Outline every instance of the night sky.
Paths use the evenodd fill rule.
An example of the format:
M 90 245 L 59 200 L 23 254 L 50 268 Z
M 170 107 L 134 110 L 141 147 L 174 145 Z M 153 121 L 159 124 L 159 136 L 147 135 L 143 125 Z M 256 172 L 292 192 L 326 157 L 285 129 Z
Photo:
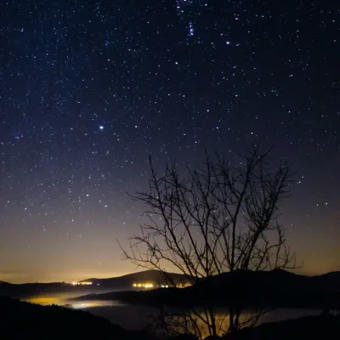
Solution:
M 260 142 L 273 148 L 273 160 L 287 160 L 295 175 L 291 196 L 282 207 L 281 220 L 287 225 L 289 240 L 304 273 L 319 273 L 340 269 L 340 136 L 339 11 L 336 1 L 206 0 L 148 0 L 80 1 L 13 0 L 0 2 L 0 279 L 16 282 L 31 281 L 72 280 L 94 276 L 112 276 L 134 271 L 136 267 L 124 261 L 116 240 L 125 245 L 128 238 L 138 231 L 142 209 L 126 195 L 145 188 L 148 173 L 147 158 L 151 154 L 157 167 L 163 167 L 168 160 L 200 164 L 205 150 L 222 152 L 225 156 L 244 151 L 251 144 Z

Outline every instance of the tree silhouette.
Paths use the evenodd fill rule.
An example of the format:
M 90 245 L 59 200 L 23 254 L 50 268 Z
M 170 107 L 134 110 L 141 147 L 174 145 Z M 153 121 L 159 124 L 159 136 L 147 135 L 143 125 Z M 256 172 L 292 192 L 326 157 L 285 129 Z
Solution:
M 200 280 L 218 274 L 240 270 L 269 270 L 277 268 L 287 268 L 291 266 L 293 258 L 287 245 L 284 228 L 278 221 L 279 204 L 289 191 L 289 170 L 286 164 L 280 164 L 274 167 L 269 163 L 269 154 L 255 147 L 245 156 L 238 156 L 236 166 L 219 156 L 211 158 L 207 155 L 203 164 L 198 170 L 189 165 L 180 170 L 176 164 L 168 164 L 163 174 L 158 176 L 150 158 L 150 177 L 148 189 L 144 192 L 137 193 L 133 197 L 146 205 L 145 215 L 148 221 L 140 226 L 140 234 L 132 238 L 129 251 L 123 250 L 126 258 L 143 267 L 165 271 L 171 269 L 184 274 L 193 285 Z M 197 310 L 193 310 L 187 317 L 192 324 L 191 329 L 197 329 L 196 322 L 204 323 L 213 337 L 218 333 L 216 311 L 213 305 L 206 305 Z M 240 318 L 240 309 L 234 306 L 229 309 L 229 331 L 231 332 L 241 327 Z

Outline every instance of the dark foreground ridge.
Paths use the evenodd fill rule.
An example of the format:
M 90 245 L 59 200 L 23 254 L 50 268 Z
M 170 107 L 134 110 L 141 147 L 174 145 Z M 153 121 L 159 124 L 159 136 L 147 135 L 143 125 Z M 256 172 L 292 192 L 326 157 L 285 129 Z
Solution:
M 223 338 L 226 340 L 293 340 L 298 339 L 315 340 L 323 340 L 340 339 L 340 316 L 324 315 L 305 317 L 294 320 L 290 320 L 272 323 L 266 323 L 254 328 L 244 329 L 233 335 L 228 335 Z
M 38 340 L 57 339 L 103 339 L 126 340 L 133 340 L 137 339 L 146 340 L 151 340 L 150 336 L 143 332 L 126 331 L 118 325 L 114 325 L 104 319 L 83 311 L 77 311 L 57 306 L 42 306 L 28 303 L 8 298 L 0 298 L 0 321 L 1 325 L 0 332 L 0 339 L 5 340 L 34 339 Z

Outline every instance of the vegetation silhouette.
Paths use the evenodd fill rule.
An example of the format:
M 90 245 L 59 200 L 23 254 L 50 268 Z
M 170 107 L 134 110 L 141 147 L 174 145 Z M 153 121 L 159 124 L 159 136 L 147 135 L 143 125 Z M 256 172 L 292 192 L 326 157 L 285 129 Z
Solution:
M 269 270 L 281 268 L 293 268 L 294 258 L 289 249 L 285 235 L 285 229 L 278 221 L 280 202 L 287 196 L 289 189 L 290 171 L 286 164 L 273 165 L 270 161 L 270 153 L 261 151 L 256 145 L 244 156 L 237 156 L 231 163 L 218 155 L 212 159 L 208 154 L 200 169 L 188 165 L 183 171 L 175 164 L 168 164 L 159 176 L 150 158 L 150 177 L 148 190 L 134 194 L 134 198 L 145 205 L 146 222 L 140 226 L 140 233 L 132 238 L 129 250 L 123 249 L 125 257 L 142 267 L 164 271 L 173 268 L 185 276 L 193 285 L 205 279 L 228 272 Z M 183 324 L 188 325 L 191 331 L 198 330 L 197 321 L 205 323 L 211 336 L 217 336 L 218 330 L 215 305 L 206 299 L 201 302 L 199 311 L 193 308 L 188 314 L 182 314 Z M 242 327 L 240 318 L 241 312 L 240 306 L 229 304 L 229 332 L 235 331 Z M 234 294 L 234 290 L 228 290 L 229 297 Z

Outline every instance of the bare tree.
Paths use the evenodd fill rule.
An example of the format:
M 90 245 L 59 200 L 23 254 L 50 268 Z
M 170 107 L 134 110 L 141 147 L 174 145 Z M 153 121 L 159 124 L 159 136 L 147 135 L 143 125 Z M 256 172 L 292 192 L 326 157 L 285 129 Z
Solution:
M 150 158 L 150 178 L 148 191 L 137 193 L 134 197 L 145 204 L 147 208 L 145 212 L 148 221 L 140 226 L 140 234 L 132 238 L 130 250 L 124 252 L 125 256 L 140 266 L 164 271 L 172 269 L 185 275 L 192 285 L 200 280 L 218 274 L 240 270 L 270 270 L 276 268 L 286 268 L 290 266 L 292 257 L 286 242 L 285 229 L 278 222 L 279 204 L 288 192 L 289 168 L 283 163 L 273 168 L 268 162 L 269 152 L 260 153 L 259 148 L 254 148 L 245 157 L 238 157 L 236 166 L 218 156 L 213 159 L 207 156 L 202 166 L 198 170 L 188 166 L 181 170 L 174 164 L 167 165 L 162 175 L 157 174 Z M 194 317 L 193 323 L 198 320 L 206 325 L 210 335 L 216 335 L 218 331 L 216 312 L 213 306 L 207 305 L 202 309 L 193 312 Z M 230 307 L 229 316 L 229 332 L 240 328 L 240 309 Z

